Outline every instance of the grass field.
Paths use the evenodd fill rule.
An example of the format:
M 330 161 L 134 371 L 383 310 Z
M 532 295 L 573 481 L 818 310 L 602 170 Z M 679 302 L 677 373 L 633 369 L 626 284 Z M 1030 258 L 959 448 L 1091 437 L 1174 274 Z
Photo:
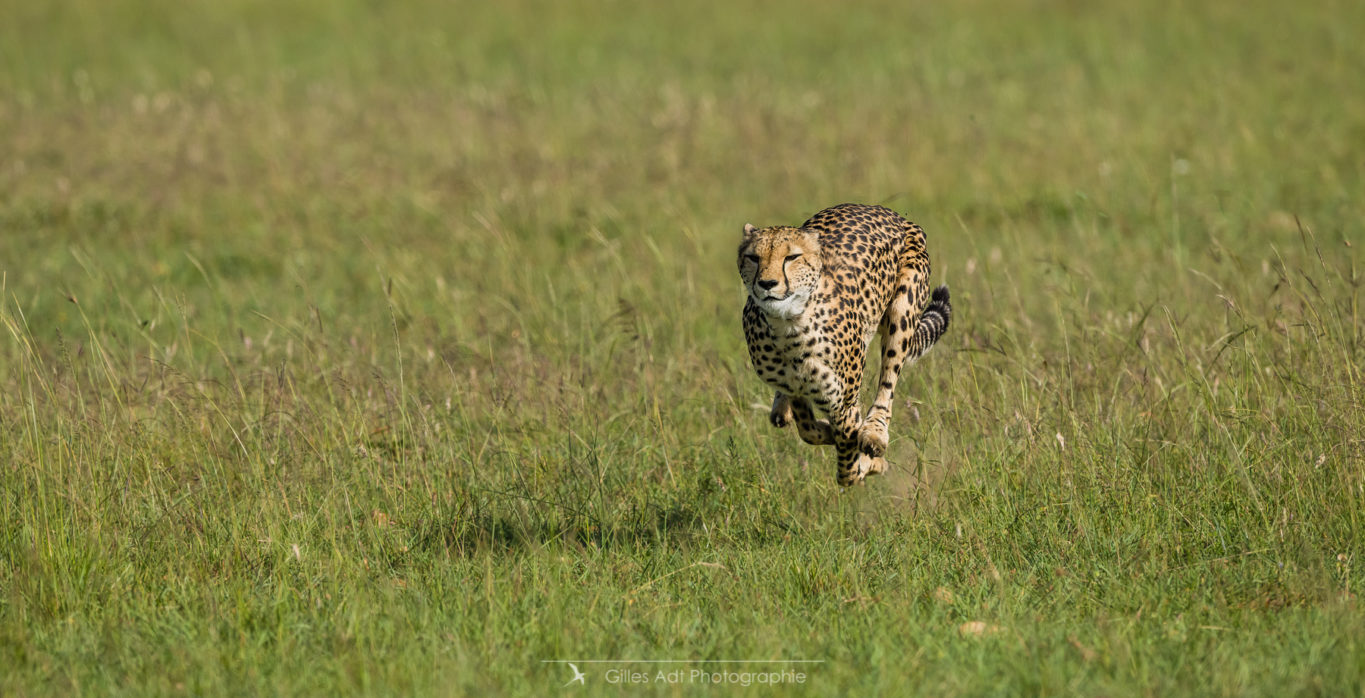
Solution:
M 0 2 L 0 695 L 556 695 L 573 673 L 547 660 L 689 660 L 672 664 L 578 663 L 586 682 L 562 693 L 1253 695 L 1359 695 L 1365 692 L 1365 332 L 1361 317 L 1365 206 L 1365 4 L 1357 2 L 823 3 L 545 1 L 409 6 L 348 0 L 177 2 L 163 0 Z M 791 224 L 843 200 L 889 205 L 927 228 L 935 281 L 953 287 L 954 325 L 899 386 L 886 476 L 841 493 L 831 453 L 766 425 L 767 393 L 746 363 L 734 253 L 742 224 Z M 801 684 L 738 686 L 700 683 L 691 671 L 802 672 Z M 612 683 L 623 667 L 649 680 Z

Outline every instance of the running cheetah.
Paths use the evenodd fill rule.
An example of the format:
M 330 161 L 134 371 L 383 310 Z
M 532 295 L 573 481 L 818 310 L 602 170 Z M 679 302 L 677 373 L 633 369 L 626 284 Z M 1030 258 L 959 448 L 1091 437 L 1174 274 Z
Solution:
M 812 445 L 834 444 L 837 451 L 837 482 L 843 487 L 861 482 L 866 476 L 883 472 L 893 394 L 902 367 L 924 355 L 947 329 L 951 314 L 947 285 L 929 292 L 930 267 L 923 229 L 884 207 L 843 203 L 815 214 L 799 228 L 781 226 L 760 229 L 746 223 L 738 255 L 739 272 L 747 291 L 743 325 L 752 364 L 761 379 L 776 390 L 769 421 L 779 429 L 795 421 L 801 439 Z M 879 334 L 882 357 L 879 385 L 875 401 L 865 417 L 860 413 L 859 394 L 872 335 Z M 818 420 L 812 405 L 829 418 Z

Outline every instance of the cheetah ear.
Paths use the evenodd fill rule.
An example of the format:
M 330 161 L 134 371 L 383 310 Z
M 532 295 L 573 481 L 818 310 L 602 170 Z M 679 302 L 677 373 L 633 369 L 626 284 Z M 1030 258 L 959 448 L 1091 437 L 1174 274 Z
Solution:
M 746 239 L 752 236 L 758 231 L 758 228 L 749 223 L 746 223 L 743 228 L 744 236 Z

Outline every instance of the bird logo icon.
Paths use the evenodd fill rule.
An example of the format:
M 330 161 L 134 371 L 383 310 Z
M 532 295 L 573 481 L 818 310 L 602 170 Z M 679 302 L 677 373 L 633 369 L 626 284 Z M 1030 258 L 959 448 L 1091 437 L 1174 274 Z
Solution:
M 568 663 L 568 665 L 574 673 L 573 678 L 568 681 L 563 687 L 566 687 L 575 683 L 585 685 L 585 674 L 579 670 L 577 666 L 572 663 Z

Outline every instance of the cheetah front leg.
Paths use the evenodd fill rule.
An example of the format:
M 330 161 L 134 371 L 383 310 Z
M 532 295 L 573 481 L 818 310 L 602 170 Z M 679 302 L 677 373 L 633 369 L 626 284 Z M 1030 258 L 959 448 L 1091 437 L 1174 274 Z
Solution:
M 769 418 L 774 427 L 783 428 L 795 422 L 800 438 L 805 442 L 812 445 L 826 445 L 834 443 L 832 428 L 827 420 L 817 419 L 809 402 L 802 398 L 794 398 L 782 392 L 776 392 Z
M 866 477 L 886 472 L 886 463 L 883 458 L 869 455 L 863 451 L 859 443 L 861 431 L 860 410 L 857 401 L 852 401 L 832 415 L 833 423 L 831 427 L 837 452 L 837 480 L 839 485 L 846 487 L 861 483 Z
M 817 418 L 809 402 L 805 399 L 797 398 L 791 400 L 791 405 L 801 439 L 810 445 L 826 445 L 835 443 L 833 431 L 829 421 Z
M 775 395 L 770 412 L 769 419 L 771 424 L 777 428 L 784 428 L 793 422 L 793 418 L 792 400 L 789 396 L 779 391 Z
M 858 466 L 862 456 L 859 447 L 860 410 L 856 399 L 831 414 L 832 426 L 834 433 L 837 456 L 837 481 L 840 486 L 847 487 L 857 483 L 862 479 Z

